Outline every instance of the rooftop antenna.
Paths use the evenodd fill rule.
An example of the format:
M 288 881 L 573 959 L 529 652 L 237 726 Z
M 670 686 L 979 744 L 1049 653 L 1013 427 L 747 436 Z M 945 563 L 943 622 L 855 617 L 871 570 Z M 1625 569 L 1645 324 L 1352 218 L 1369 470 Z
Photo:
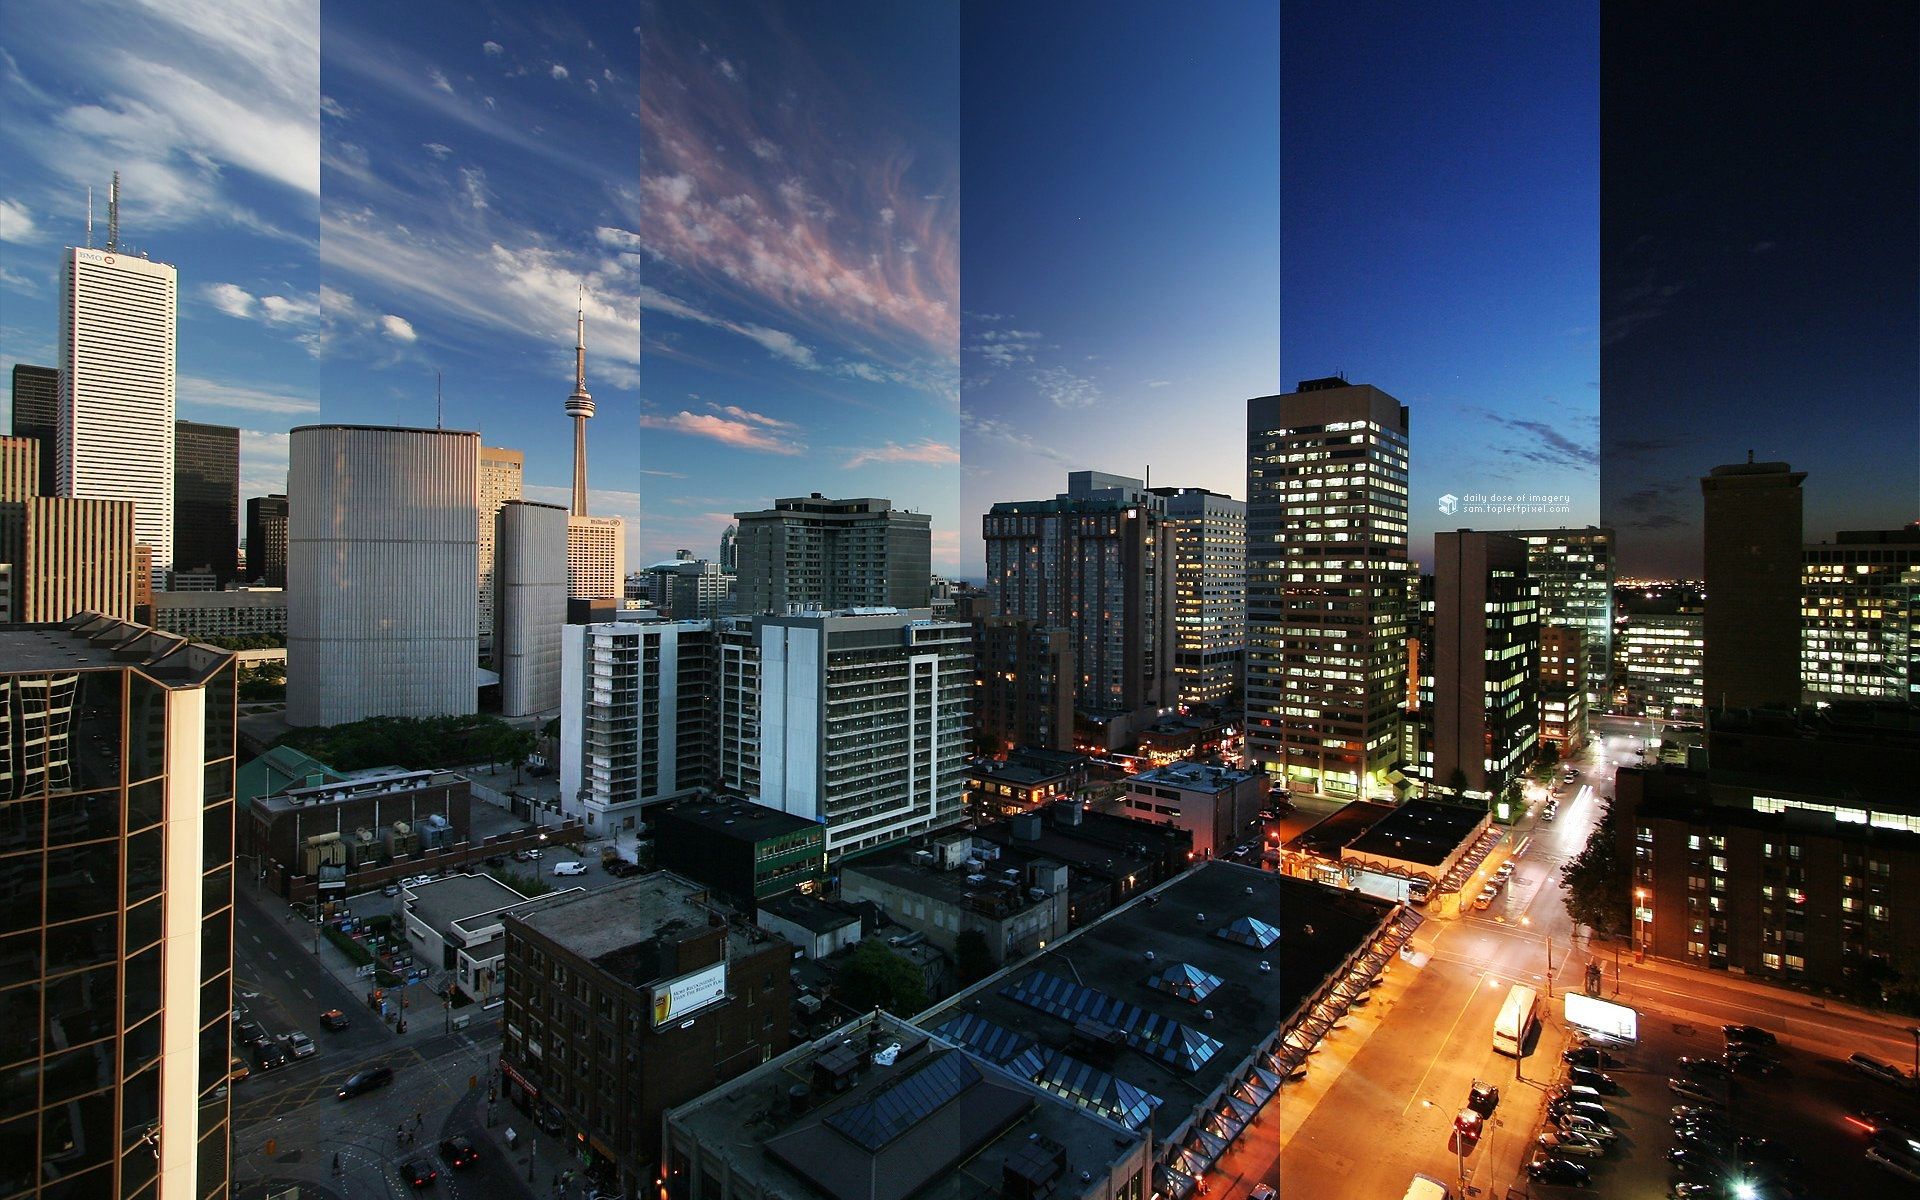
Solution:
M 93 187 L 88 184 L 87 193 L 86 239 L 86 245 L 88 249 L 93 249 L 94 202 Z
M 442 372 L 436 369 L 436 430 L 444 429 L 442 389 Z
M 116 253 L 118 248 L 119 184 L 119 173 L 116 169 L 112 175 L 108 203 L 108 237 L 106 249 L 108 254 Z

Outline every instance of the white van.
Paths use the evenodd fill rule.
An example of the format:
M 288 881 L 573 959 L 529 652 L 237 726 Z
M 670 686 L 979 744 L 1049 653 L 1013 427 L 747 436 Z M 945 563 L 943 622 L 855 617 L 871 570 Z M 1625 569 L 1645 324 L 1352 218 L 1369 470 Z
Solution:
M 1452 1194 L 1446 1184 L 1428 1175 L 1416 1173 L 1411 1180 L 1403 1200 L 1452 1200 Z
M 560 861 L 553 864 L 552 872 L 553 876 L 575 876 L 584 875 L 587 871 L 586 865 L 579 861 Z

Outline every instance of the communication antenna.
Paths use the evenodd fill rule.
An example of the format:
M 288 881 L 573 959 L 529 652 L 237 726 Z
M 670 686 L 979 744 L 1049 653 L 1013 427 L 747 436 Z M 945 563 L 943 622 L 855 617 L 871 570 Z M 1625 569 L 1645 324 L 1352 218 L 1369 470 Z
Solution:
M 118 250 L 119 189 L 119 173 L 116 169 L 112 175 L 108 204 L 108 239 L 106 249 L 110 255 Z
M 94 199 L 92 186 L 88 184 L 87 193 L 86 230 L 86 245 L 88 249 L 93 249 Z
M 443 417 L 442 384 L 442 373 L 436 369 L 436 430 L 444 429 Z

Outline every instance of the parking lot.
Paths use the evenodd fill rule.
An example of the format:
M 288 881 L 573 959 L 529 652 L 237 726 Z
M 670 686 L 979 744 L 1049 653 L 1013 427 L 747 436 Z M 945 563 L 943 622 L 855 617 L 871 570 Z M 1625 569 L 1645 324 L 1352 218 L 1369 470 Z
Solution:
M 1713 1200 L 1798 1200 L 1802 1197 L 1901 1197 L 1920 1194 L 1920 1179 L 1902 1177 L 1866 1158 L 1873 1138 L 1859 1114 L 1869 1109 L 1920 1131 L 1920 1097 L 1911 1090 L 1867 1078 L 1841 1059 L 1786 1043 L 1764 1048 L 1765 1058 L 1777 1065 L 1767 1073 L 1733 1073 L 1720 1088 L 1710 1067 L 1682 1070 L 1680 1059 L 1722 1059 L 1727 1043 L 1720 1027 L 1662 1022 L 1642 1025 L 1640 1042 L 1629 1045 L 1595 1041 L 1614 1061 L 1603 1069 L 1619 1090 L 1599 1098 L 1613 1132 L 1598 1155 L 1579 1148 L 1561 1155 L 1588 1168 L 1590 1186 L 1605 1195 Z M 1710 1080 L 1700 1093 L 1677 1092 L 1669 1081 L 1692 1077 Z M 1540 1183 L 1534 1185 L 1543 1195 L 1571 1190 Z

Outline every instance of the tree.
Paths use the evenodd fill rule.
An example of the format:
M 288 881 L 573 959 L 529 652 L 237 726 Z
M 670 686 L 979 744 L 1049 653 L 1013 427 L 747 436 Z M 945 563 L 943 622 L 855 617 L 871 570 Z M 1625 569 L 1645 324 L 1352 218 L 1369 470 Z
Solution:
M 904 957 L 895 953 L 879 940 L 869 938 L 858 943 L 839 975 L 836 991 L 841 1000 L 850 1007 L 859 1010 L 882 1008 L 902 1016 L 918 1013 L 927 1006 L 925 983 L 920 969 Z
M 955 959 L 956 971 L 963 986 L 974 983 L 992 973 L 995 965 L 984 935 L 976 929 L 968 929 L 960 932 L 955 939 Z
M 1609 805 L 1580 853 L 1562 867 L 1560 885 L 1564 892 L 1566 909 L 1574 922 L 1588 926 L 1601 937 L 1623 937 L 1629 932 L 1631 921 L 1629 899 L 1631 884 L 1629 865 L 1618 852 L 1614 814 Z

